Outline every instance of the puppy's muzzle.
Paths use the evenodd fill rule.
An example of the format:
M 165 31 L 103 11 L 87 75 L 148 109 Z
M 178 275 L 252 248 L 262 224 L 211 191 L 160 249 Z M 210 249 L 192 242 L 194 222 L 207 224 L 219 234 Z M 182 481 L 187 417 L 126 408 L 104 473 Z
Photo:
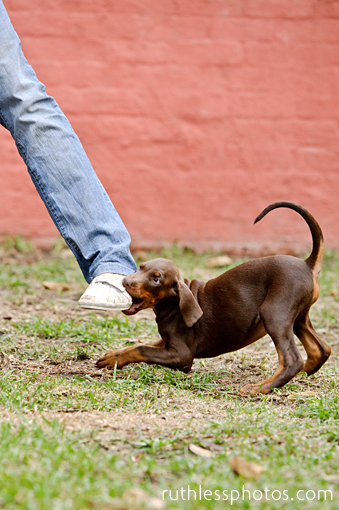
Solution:
M 122 281 L 122 283 L 128 293 L 131 295 L 132 299 L 132 304 L 129 309 L 122 311 L 126 315 L 133 315 L 140 311 L 142 309 L 144 304 L 144 300 L 142 296 L 133 295 L 136 290 L 135 285 L 135 284 L 132 279 L 128 276 L 126 276 Z

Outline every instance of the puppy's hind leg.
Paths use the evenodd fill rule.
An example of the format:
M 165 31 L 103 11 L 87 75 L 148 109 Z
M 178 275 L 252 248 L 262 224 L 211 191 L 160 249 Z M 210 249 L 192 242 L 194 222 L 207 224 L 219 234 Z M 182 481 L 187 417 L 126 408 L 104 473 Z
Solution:
M 306 350 L 307 355 L 307 359 L 301 371 L 310 375 L 318 371 L 327 360 L 331 353 L 331 348 L 319 337 L 314 329 L 308 314 L 308 313 L 299 316 L 296 320 L 294 326 L 294 332 Z
M 240 392 L 250 394 L 262 393 L 266 394 L 270 392 L 272 388 L 277 388 L 283 386 L 292 379 L 295 375 L 299 373 L 303 366 L 303 360 L 296 346 L 294 339 L 293 327 L 292 326 L 293 322 L 286 311 L 285 313 L 280 303 L 273 303 L 265 302 L 260 311 L 260 315 L 267 332 L 271 337 L 275 345 L 278 354 L 279 364 L 275 373 L 268 379 L 259 383 L 253 384 L 248 384 L 241 388 Z

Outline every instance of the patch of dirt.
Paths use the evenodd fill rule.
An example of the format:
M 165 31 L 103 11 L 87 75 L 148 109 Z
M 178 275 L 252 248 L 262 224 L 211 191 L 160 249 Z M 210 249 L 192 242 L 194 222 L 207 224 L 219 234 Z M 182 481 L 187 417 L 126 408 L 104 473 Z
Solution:
M 73 410 L 68 412 L 60 411 L 45 411 L 41 413 L 26 413 L 25 418 L 32 424 L 35 420 L 40 425 L 44 423 L 43 417 L 47 418 L 49 421 L 55 419 L 64 424 L 67 430 L 81 431 L 88 430 L 101 430 L 108 429 L 122 435 L 126 434 L 130 437 L 135 439 L 141 434 L 150 437 L 159 431 L 163 434 L 170 433 L 175 429 L 186 430 L 188 427 L 194 431 L 198 432 L 206 428 L 208 420 L 218 421 L 223 419 L 227 410 L 233 405 L 230 403 L 219 404 L 213 403 L 206 408 L 206 403 L 200 399 L 190 400 L 179 410 L 169 410 L 160 413 L 134 412 L 126 412 L 118 410 L 109 412 L 101 411 L 89 411 Z M 14 413 L 5 411 L 1 413 L 3 421 L 10 421 L 19 422 L 20 418 Z

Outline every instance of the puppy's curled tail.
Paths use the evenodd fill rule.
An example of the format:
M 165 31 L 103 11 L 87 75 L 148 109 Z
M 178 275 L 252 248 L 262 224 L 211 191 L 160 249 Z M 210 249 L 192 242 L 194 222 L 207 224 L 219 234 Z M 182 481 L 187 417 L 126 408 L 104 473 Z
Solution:
M 312 269 L 317 268 L 318 271 L 320 271 L 321 262 L 323 257 L 324 249 L 324 241 L 322 231 L 319 225 L 312 215 L 304 208 L 301 206 L 292 202 L 286 201 L 279 201 L 281 202 L 276 202 L 266 207 L 257 217 L 254 222 L 254 224 L 258 222 L 269 212 L 274 209 L 283 207 L 291 209 L 299 213 L 304 219 L 308 225 L 310 229 L 312 237 L 313 243 L 313 248 L 311 253 L 309 257 L 305 261 Z

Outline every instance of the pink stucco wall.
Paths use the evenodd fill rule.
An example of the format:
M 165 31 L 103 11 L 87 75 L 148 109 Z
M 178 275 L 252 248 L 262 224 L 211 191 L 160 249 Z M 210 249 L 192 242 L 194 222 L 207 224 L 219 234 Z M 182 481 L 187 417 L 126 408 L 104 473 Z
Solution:
M 27 58 L 68 117 L 81 140 L 95 169 L 131 234 L 134 245 L 150 245 L 174 240 L 198 247 L 255 248 L 263 246 L 307 248 L 310 244 L 310 235 L 302 219 L 291 211 L 276 211 L 253 228 L 253 219 L 268 203 L 283 199 L 299 202 L 313 213 L 323 228 L 327 246 L 339 247 L 339 0 L 150 0 L 3 0 L 19 35 Z M 31 237 L 54 238 L 57 233 L 27 174 L 9 134 L 0 127 L 0 232 L 20 233 Z

